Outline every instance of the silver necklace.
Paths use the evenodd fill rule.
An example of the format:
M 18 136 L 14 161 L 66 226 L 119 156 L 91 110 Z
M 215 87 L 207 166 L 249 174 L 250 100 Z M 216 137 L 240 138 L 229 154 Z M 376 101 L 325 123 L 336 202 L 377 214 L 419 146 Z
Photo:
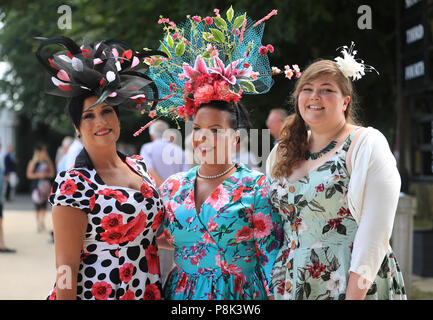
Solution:
M 220 177 L 226 174 L 233 169 L 236 165 L 237 164 L 233 164 L 233 166 L 232 166 L 223 172 L 213 176 L 205 176 L 200 174 L 199 170 L 200 168 L 197 170 L 197 175 L 202 178 L 207 179 L 212 179 Z

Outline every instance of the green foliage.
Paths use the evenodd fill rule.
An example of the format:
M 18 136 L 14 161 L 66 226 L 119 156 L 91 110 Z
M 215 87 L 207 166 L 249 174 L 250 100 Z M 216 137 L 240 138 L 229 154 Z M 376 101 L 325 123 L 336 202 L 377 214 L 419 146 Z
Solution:
M 41 121 L 61 131 L 70 128 L 64 109 L 64 99 L 47 95 L 43 93 L 44 73 L 34 56 L 38 43 L 33 37 L 38 36 L 50 37 L 60 35 L 70 36 L 79 43 L 83 37 L 92 40 L 107 38 L 116 38 L 129 42 L 135 49 L 159 47 L 163 34 L 157 22 L 161 14 L 176 22 L 182 22 L 187 14 L 205 17 L 213 14 L 213 8 L 219 8 L 221 16 L 241 25 L 243 19 L 234 17 L 230 7 L 236 12 L 247 12 L 249 17 L 259 20 L 273 9 L 278 9 L 278 15 L 271 18 L 266 25 L 263 42 L 275 46 L 275 52 L 269 56 L 272 64 L 281 68 L 286 64 L 298 64 L 303 69 L 310 63 L 319 58 L 333 59 L 337 55 L 336 48 L 355 42 L 361 58 L 378 69 L 381 75 L 370 74 L 354 84 L 361 99 L 361 118 L 364 124 L 374 126 L 385 132 L 389 138 L 393 132 L 395 112 L 395 16 L 395 1 L 325 0 L 239 0 L 235 2 L 223 1 L 178 0 L 169 2 L 158 0 L 144 0 L 116 1 L 112 0 L 26 1 L 3 1 L 0 10 L 0 21 L 4 24 L 0 32 L 0 60 L 8 62 L 12 67 L 0 84 L 0 91 L 7 94 L 14 106 L 23 106 L 19 112 L 37 121 Z M 265 128 L 265 120 L 270 109 L 278 107 L 289 108 L 288 99 L 294 83 L 281 77 L 268 94 L 259 96 L 246 95 L 244 101 L 251 110 L 254 127 Z M 359 18 L 358 7 L 366 4 L 371 6 L 373 18 L 373 30 L 358 30 L 357 22 Z M 61 4 L 70 5 L 72 10 L 72 30 L 58 30 L 57 21 L 61 15 L 56 11 Z M 218 29 L 212 31 L 218 40 L 224 29 L 224 22 L 217 20 Z M 126 117 L 135 126 L 144 120 L 137 115 Z M 176 48 L 176 53 L 183 54 L 183 48 Z

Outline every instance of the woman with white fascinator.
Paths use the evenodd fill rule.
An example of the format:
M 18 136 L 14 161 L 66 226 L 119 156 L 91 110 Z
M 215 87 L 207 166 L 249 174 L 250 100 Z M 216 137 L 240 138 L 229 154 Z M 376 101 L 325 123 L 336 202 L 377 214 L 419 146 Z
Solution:
M 351 48 L 343 47 L 343 58 L 339 57 L 334 60 L 320 60 L 310 65 L 298 80 L 293 95 L 295 115 L 284 123 L 279 140 L 267 160 L 267 171 L 271 178 L 271 200 L 283 219 L 284 229 L 284 243 L 276 260 L 273 281 L 275 299 L 301 299 L 322 300 L 345 299 L 406 299 L 402 275 L 389 243 L 400 190 L 400 178 L 395 161 L 385 137 L 377 130 L 371 127 L 365 128 L 356 124 L 353 117 L 355 95 L 351 81 L 360 79 L 366 72 L 375 69 L 354 59 L 353 42 Z

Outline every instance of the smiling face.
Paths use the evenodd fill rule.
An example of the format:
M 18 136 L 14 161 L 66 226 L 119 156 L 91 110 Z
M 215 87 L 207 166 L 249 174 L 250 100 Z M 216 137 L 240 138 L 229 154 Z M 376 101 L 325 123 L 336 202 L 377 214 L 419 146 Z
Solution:
M 86 148 L 89 146 L 101 147 L 105 147 L 116 143 L 120 134 L 120 123 L 117 115 L 113 107 L 108 105 L 104 102 L 97 105 L 88 111 L 84 111 L 94 103 L 97 101 L 97 97 L 92 96 L 85 99 L 83 105 L 83 112 L 81 116 L 80 128 L 75 128 L 77 132 L 81 134 L 82 141 Z
M 235 132 L 230 125 L 230 117 L 227 112 L 210 107 L 205 106 L 200 108 L 194 116 L 193 125 L 193 144 L 194 154 L 197 156 L 201 163 L 212 164 L 223 164 L 230 163 L 231 159 L 231 150 L 238 140 Z
M 325 74 L 305 82 L 301 88 L 297 99 L 298 103 L 299 112 L 303 119 L 311 128 L 320 127 L 331 127 L 342 121 L 346 118 L 345 112 L 347 108 L 351 98 L 350 96 L 344 96 L 334 77 L 331 75 Z

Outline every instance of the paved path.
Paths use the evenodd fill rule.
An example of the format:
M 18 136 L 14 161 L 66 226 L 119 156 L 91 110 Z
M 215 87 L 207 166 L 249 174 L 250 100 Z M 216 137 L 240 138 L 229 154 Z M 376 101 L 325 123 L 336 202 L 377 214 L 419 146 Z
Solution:
M 8 247 L 16 249 L 18 253 L 12 254 L 0 253 L 0 300 L 16 300 L 14 299 L 26 300 L 45 299 L 50 291 L 51 287 L 55 280 L 55 269 L 54 244 L 48 242 L 51 237 L 48 232 L 40 233 L 36 233 L 36 219 L 32 204 L 29 196 L 18 195 L 13 202 L 8 202 L 4 203 L 3 219 L 3 226 L 5 242 Z M 49 204 L 46 216 L 46 225 L 49 231 L 52 229 L 50 205 Z
M 3 225 L 6 245 L 17 250 L 16 254 L 0 254 L 0 300 L 38 300 L 46 298 L 55 280 L 55 268 L 54 245 L 48 241 L 52 238 L 48 232 L 40 233 L 36 233 L 36 221 L 30 197 L 26 195 L 19 195 L 13 202 L 4 204 Z M 419 290 L 427 292 L 433 292 L 433 278 L 422 278 L 414 276 L 413 283 Z M 49 208 L 46 215 L 46 223 L 48 230 L 51 230 L 51 212 Z
M 421 291 L 433 293 L 433 278 L 425 278 L 414 275 L 412 277 L 412 283 L 415 287 Z

